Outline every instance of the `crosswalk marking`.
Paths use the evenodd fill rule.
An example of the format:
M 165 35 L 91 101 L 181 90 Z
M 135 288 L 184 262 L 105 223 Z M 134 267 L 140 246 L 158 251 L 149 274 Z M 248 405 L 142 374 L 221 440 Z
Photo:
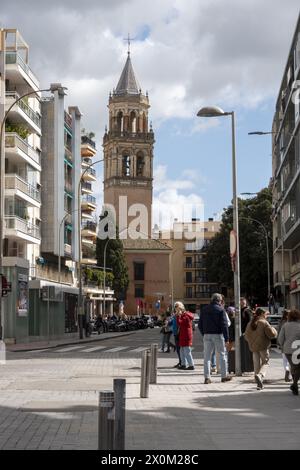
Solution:
M 142 346 L 144 347 L 140 347 L 132 350 L 129 352 L 140 352 L 147 349 L 147 347 L 146 346 Z
M 84 349 L 81 351 L 85 353 L 97 351 L 98 350 L 105 349 L 105 346 L 97 346 L 95 347 L 90 348 L 86 349 Z
M 128 346 L 124 347 L 116 347 L 102 352 L 109 353 L 118 352 L 125 349 L 128 349 Z
M 78 346 L 74 346 L 66 348 L 59 349 L 54 352 L 68 352 L 74 350 L 79 349 L 83 347 L 82 345 Z
M 47 347 L 46 349 L 40 349 L 27 351 L 25 352 L 32 353 L 38 353 L 46 351 L 48 351 Z

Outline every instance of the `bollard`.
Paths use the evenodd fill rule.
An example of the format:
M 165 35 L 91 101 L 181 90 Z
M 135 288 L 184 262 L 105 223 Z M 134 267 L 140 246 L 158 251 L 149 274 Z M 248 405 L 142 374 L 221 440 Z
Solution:
M 140 397 L 143 398 L 148 398 L 149 394 L 150 373 L 150 369 L 151 355 L 150 350 L 146 350 L 142 352 L 141 371 L 141 378 L 140 393 Z
M 150 348 L 151 354 L 151 365 L 150 380 L 150 384 L 156 384 L 157 382 L 157 366 L 158 348 L 158 344 L 151 344 L 151 350 Z
M 114 450 L 125 450 L 125 417 L 126 395 L 126 379 L 114 379 L 114 390 L 115 412 L 114 435 Z
M 114 446 L 114 392 L 110 391 L 101 391 L 99 395 L 99 404 L 98 427 L 98 450 L 113 450 Z

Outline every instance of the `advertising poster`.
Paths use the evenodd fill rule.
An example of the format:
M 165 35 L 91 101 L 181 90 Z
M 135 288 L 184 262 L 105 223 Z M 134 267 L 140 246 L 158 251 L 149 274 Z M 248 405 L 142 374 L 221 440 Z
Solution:
M 18 316 L 27 316 L 28 312 L 28 276 L 23 274 L 19 274 L 18 277 L 18 291 L 17 306 Z

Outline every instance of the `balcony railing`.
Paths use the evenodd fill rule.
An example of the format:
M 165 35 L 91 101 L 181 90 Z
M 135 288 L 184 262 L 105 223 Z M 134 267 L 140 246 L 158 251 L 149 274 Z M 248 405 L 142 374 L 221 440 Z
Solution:
M 41 119 L 40 115 L 33 110 L 24 100 L 25 99 L 20 99 L 16 105 L 39 127 L 41 127 Z M 15 101 L 21 97 L 15 92 L 6 92 L 6 98 L 10 99 L 11 98 Z
M 27 182 L 21 178 L 17 175 L 13 174 L 6 174 L 5 177 L 5 188 L 7 189 L 11 189 L 18 190 L 29 196 L 36 201 L 39 202 L 41 201 L 40 194 L 39 190 L 38 190 Z
M 16 133 L 6 133 L 5 136 L 5 147 L 8 148 L 17 148 L 24 152 L 27 155 L 33 160 L 37 163 L 40 164 L 40 153 L 32 147 L 25 141 Z
M 96 145 L 94 141 L 92 140 L 87 136 L 81 136 L 81 144 L 87 144 L 94 148 L 95 149 L 96 149 Z
M 95 169 L 91 168 L 86 168 L 88 169 L 84 170 L 84 174 L 90 174 L 90 175 L 95 177 L 96 176 L 96 172 Z
M 6 64 L 16 64 L 20 66 L 27 74 L 32 81 L 34 82 L 36 86 L 39 86 L 37 79 L 32 71 L 29 66 L 28 66 L 17 52 L 6 52 Z
M 92 187 L 91 183 L 83 182 L 81 184 L 81 189 L 86 189 L 84 190 L 92 191 Z
M 60 274 L 59 274 L 58 270 L 54 270 L 54 269 L 46 265 L 44 266 L 34 265 L 30 267 L 30 273 L 31 277 L 40 278 L 38 279 L 43 279 L 55 282 L 60 282 L 69 284 L 73 284 L 72 272 L 65 272 L 67 271 L 63 268 L 62 267 Z
M 131 138 L 137 140 L 153 140 L 154 138 L 154 134 L 152 133 L 136 133 L 121 131 L 109 131 L 108 133 L 108 137 L 111 138 Z
M 5 216 L 5 225 L 6 229 L 17 230 L 27 235 L 29 235 L 35 238 L 40 239 L 40 228 L 32 224 L 27 222 L 27 220 L 23 219 L 18 216 L 14 215 L 8 215 L 10 216 Z
M 82 196 L 82 202 L 85 203 L 90 203 L 94 205 L 96 205 L 96 198 L 93 196 L 85 194 L 85 195 Z
M 94 222 L 90 221 L 86 221 L 84 222 L 83 222 L 81 226 L 82 230 L 89 230 L 93 232 L 96 232 L 97 230 L 97 224 Z

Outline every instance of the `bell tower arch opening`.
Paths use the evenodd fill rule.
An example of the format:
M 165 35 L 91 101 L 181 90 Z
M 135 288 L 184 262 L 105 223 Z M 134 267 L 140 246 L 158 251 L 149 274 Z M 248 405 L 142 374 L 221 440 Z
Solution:
M 130 127 L 129 131 L 134 134 L 137 132 L 137 118 L 136 113 L 135 111 L 131 111 L 130 116 Z

